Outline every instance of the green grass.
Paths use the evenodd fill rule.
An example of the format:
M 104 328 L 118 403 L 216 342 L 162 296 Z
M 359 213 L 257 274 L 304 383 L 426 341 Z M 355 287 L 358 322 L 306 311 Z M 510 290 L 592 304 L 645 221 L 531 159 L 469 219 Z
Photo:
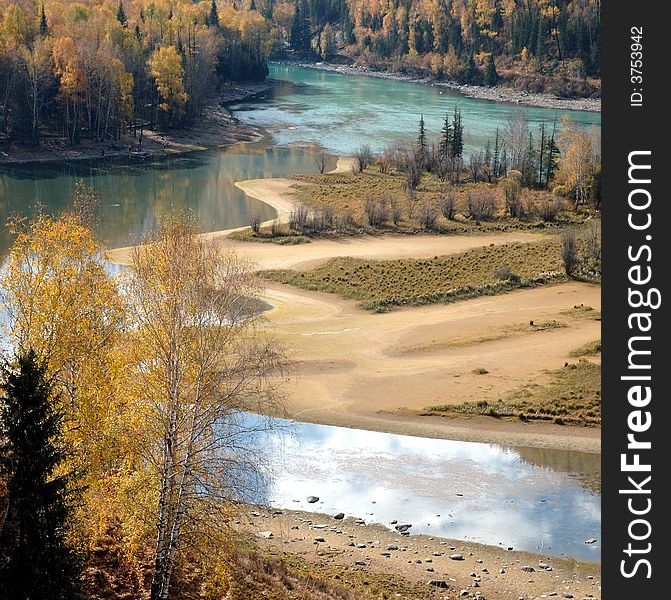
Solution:
M 362 308 L 378 312 L 398 307 L 450 302 L 458 300 L 507 292 L 524 287 L 530 287 L 565 280 L 559 250 L 559 240 L 550 239 L 541 242 L 494 245 L 470 250 L 460 254 L 422 260 L 410 259 L 378 261 L 346 257 L 334 258 L 310 271 L 275 270 L 260 272 L 263 277 L 309 290 L 336 293 L 345 298 L 357 300 Z M 503 266 L 507 266 L 514 274 L 513 278 L 503 279 L 495 273 Z
M 250 242 L 271 243 L 279 245 L 297 245 L 311 242 L 310 237 L 303 235 L 295 235 L 283 233 L 274 235 L 264 229 L 258 234 L 253 233 L 250 229 L 232 232 L 228 237 L 234 241 Z
M 576 358 L 590 356 L 595 356 L 601 352 L 601 340 L 594 340 L 576 348 L 572 350 L 569 354 L 572 357 Z
M 508 398 L 494 402 L 481 401 L 465 403 L 461 405 L 442 405 L 429 407 L 423 414 L 438 415 L 466 414 L 499 417 L 513 417 L 523 420 L 537 420 L 552 421 L 556 423 L 586 426 L 595 426 L 601 424 L 601 394 L 600 389 L 601 365 L 582 359 L 577 363 L 571 363 L 560 369 L 550 372 L 551 380 L 545 384 L 530 382 L 515 390 Z

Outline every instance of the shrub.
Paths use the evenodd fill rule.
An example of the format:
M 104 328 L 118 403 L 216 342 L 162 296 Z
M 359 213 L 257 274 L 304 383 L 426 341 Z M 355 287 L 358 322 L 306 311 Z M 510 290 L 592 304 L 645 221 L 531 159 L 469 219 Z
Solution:
M 441 194 L 439 197 L 439 204 L 440 210 L 444 218 L 450 220 L 454 219 L 456 203 L 456 194 L 451 191 Z
M 561 202 L 558 198 L 550 200 L 545 200 L 541 203 L 539 211 L 541 217 L 543 221 L 549 222 L 553 222 L 557 216 L 560 211 L 561 206 Z
M 424 204 L 421 209 L 420 214 L 420 225 L 423 229 L 430 230 L 434 229 L 437 217 L 437 216 L 433 208 L 429 204 Z
M 566 275 L 570 277 L 575 273 L 578 265 L 578 256 L 576 236 L 574 230 L 568 229 L 563 232 L 561 236 L 561 255 Z
M 308 211 L 307 207 L 300 205 L 290 213 L 289 220 L 289 225 L 292 230 L 302 233 L 304 232 L 307 224 L 308 218 Z
M 479 191 L 470 192 L 467 196 L 467 206 L 469 215 L 477 221 L 488 220 L 492 218 L 496 210 L 496 202 L 494 196 L 490 191 L 481 190 Z
M 521 185 L 517 179 L 509 176 L 502 181 L 502 187 L 505 199 L 505 203 L 506 209 L 510 216 L 514 218 L 518 218 L 522 216 L 522 205 L 520 197 L 521 189 Z
M 364 205 L 364 212 L 368 225 L 375 227 L 383 226 L 387 222 L 388 218 L 387 198 L 383 194 L 377 201 L 371 198 L 366 198 Z

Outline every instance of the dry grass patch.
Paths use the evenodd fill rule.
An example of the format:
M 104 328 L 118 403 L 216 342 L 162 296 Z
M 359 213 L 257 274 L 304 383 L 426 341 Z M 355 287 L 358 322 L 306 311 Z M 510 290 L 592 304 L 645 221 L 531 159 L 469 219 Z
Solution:
M 549 372 L 551 380 L 545 384 L 529 382 L 513 392 L 508 398 L 494 402 L 481 401 L 465 403 L 461 405 L 443 405 L 429 407 L 424 414 L 439 415 L 470 414 L 484 415 L 496 417 L 514 417 L 524 420 L 548 420 L 560 424 L 569 424 L 585 426 L 596 426 L 601 424 L 601 366 L 581 358 L 578 363 L 567 363 L 563 368 Z
M 423 260 L 413 259 L 378 261 L 347 257 L 334 258 L 310 271 L 275 270 L 262 272 L 261 276 L 308 290 L 336 293 L 345 298 L 357 300 L 366 310 L 382 311 L 401 306 L 451 302 L 457 300 L 506 292 L 511 290 L 565 280 L 560 257 L 558 240 L 549 239 L 539 242 L 496 245 L 473 249 L 463 253 Z M 503 279 L 500 274 L 502 265 L 508 267 L 509 275 Z
M 477 231 L 501 231 L 542 228 L 550 226 L 584 223 L 587 215 L 570 210 L 570 205 L 546 190 L 523 189 L 520 198 L 520 218 L 511 218 L 506 208 L 503 186 L 484 182 L 467 182 L 453 186 L 447 184 L 434 175 L 424 174 L 419 186 L 412 194 L 407 194 L 405 173 L 381 173 L 370 168 L 362 173 L 348 174 L 298 175 L 296 179 L 312 185 L 297 187 L 295 195 L 300 202 L 312 208 L 331 211 L 335 216 L 347 214 L 357 227 L 371 230 L 365 208 L 367 199 L 376 202 L 382 200 L 386 203 L 387 217 L 383 225 L 376 225 L 375 229 L 410 233 L 429 230 L 444 233 L 467 233 Z M 475 198 L 484 194 L 492 199 L 494 208 L 491 216 L 476 220 L 469 212 L 469 206 Z M 445 217 L 445 195 L 453 196 L 454 212 L 452 218 Z M 545 207 L 551 205 L 555 208 L 556 215 L 548 221 Z M 435 221 L 424 218 L 429 214 L 434 215 Z M 396 208 L 398 219 L 393 217 Z
M 599 321 L 601 320 L 601 311 L 595 309 L 592 307 L 581 304 L 579 305 L 575 305 L 571 308 L 563 311 L 561 314 L 574 318 L 578 318 L 591 319 Z
M 591 356 L 595 356 L 601 352 L 601 340 L 594 340 L 576 348 L 570 351 L 569 356 L 576 358 Z

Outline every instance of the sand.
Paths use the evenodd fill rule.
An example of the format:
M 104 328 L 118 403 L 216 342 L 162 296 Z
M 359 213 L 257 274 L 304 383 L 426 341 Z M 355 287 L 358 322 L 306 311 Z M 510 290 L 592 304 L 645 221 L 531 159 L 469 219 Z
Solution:
M 466 597 L 473 598 L 478 591 L 486 599 L 511 600 L 552 597 L 565 598 L 601 598 L 600 564 L 510 550 L 506 548 L 420 535 L 403 536 L 383 526 L 374 524 L 359 525 L 354 518 L 348 517 L 341 521 L 334 520 L 332 516 L 296 511 L 278 511 L 253 509 L 238 523 L 238 529 L 253 534 L 261 548 L 296 554 L 319 571 L 328 572 L 341 566 L 343 573 L 354 571 L 385 574 L 392 572 L 409 580 L 426 584 L 426 598 L 459 598 L 462 590 L 467 590 Z M 430 579 L 446 582 L 448 589 L 437 589 L 427 584 Z M 449 557 L 459 553 L 464 560 L 454 560 Z M 388 545 L 397 546 L 398 550 L 387 550 Z M 523 570 L 522 567 L 532 567 L 533 571 Z
M 302 290 L 278 284 L 271 285 L 262 298 L 274 307 L 267 314 L 267 328 L 289 349 L 294 363 L 293 377 L 285 386 L 288 417 L 303 421 L 431 437 L 599 452 L 600 429 L 500 420 L 489 417 L 430 417 L 419 414 L 430 405 L 501 399 L 525 382 L 547 380 L 546 370 L 559 368 L 569 359 L 570 350 L 600 337 L 600 321 L 567 317 L 561 313 L 580 303 L 600 309 L 600 286 L 580 283 L 566 283 L 442 305 L 408 308 L 384 314 L 372 314 L 335 295 Z M 317 240 L 308 244 L 290 245 L 236 241 L 228 236 L 240 228 L 202 234 L 217 243 L 222 251 L 233 251 L 251 261 L 257 269 L 309 269 L 333 257 L 348 256 L 376 259 L 421 258 L 459 253 L 480 246 L 539 240 L 548 234 L 524 231 L 471 235 L 364 236 Z M 274 207 L 283 221 L 296 206 L 291 189 L 301 183 L 288 179 L 256 179 L 235 184 L 246 193 Z M 555 319 L 567 327 L 522 333 L 506 333 L 506 328 Z M 124 264 L 129 260 L 129 247 L 109 251 L 110 261 Z M 336 169 L 349 170 L 353 159 L 340 159 Z M 474 369 L 487 369 L 487 375 L 474 374 Z

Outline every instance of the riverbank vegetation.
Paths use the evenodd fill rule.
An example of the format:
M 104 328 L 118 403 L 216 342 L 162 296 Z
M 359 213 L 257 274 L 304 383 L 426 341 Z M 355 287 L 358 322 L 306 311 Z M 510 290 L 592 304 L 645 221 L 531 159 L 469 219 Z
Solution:
M 576 362 L 567 362 L 563 368 L 546 373 L 548 382 L 531 381 L 514 390 L 508 397 L 494 402 L 482 401 L 451 405 L 430 406 L 423 414 L 436 415 L 453 415 L 466 414 L 508 418 L 512 417 L 524 420 L 542 420 L 556 423 L 586 426 L 596 426 L 601 424 L 601 362 L 592 362 L 583 358 Z
M 598 96 L 600 91 L 600 3 L 596 0 L 581 2 L 573 0 L 533 0 L 523 3 L 506 0 L 413 0 L 401 2 L 373 3 L 366 0 L 297 0 L 293 9 L 277 3 L 275 13 L 288 22 L 289 39 L 292 50 L 303 56 L 317 56 L 328 61 L 347 60 L 375 69 L 451 80 L 476 85 L 505 85 L 530 92 L 544 92 L 566 97 Z
M 555 236 L 539 242 L 495 245 L 475 249 L 459 254 L 424 260 L 413 259 L 380 261 L 346 257 L 332 259 L 308 271 L 278 270 L 262 271 L 262 275 L 269 279 L 309 290 L 335 293 L 349 299 L 357 300 L 361 307 L 378 312 L 398 307 L 448 302 L 485 295 L 490 295 L 566 280 L 567 274 L 561 257 L 561 241 Z M 580 253 L 587 262 L 586 245 L 582 240 Z
M 555 228 L 593 223 L 593 252 L 597 254 L 601 200 L 601 164 L 599 132 L 596 128 L 580 129 L 566 117 L 551 126 L 541 124 L 535 133 L 524 114 L 519 111 L 480 149 L 465 155 L 462 116 L 457 107 L 452 115 L 447 115 L 438 139 L 430 140 L 421 117 L 416 143 L 396 143 L 376 153 L 364 144 L 354 155 L 351 171 L 296 176 L 296 180 L 307 185 L 296 186 L 294 196 L 300 205 L 289 215 L 288 228 L 278 221 L 262 229 L 259 218 L 252 219 L 251 231 L 238 234 L 239 239 L 286 242 L 286 238 L 359 233 L 459 233 Z
M 201 578 L 203 597 L 219 597 L 226 585 L 232 547 L 230 525 L 239 502 L 252 500 L 265 483 L 264 459 L 251 447 L 252 433 L 270 428 L 272 421 L 261 416 L 251 424 L 241 411 L 269 414 L 280 411 L 279 383 L 286 363 L 282 349 L 259 329 L 259 282 L 242 259 L 220 254 L 213 244 L 200 238 L 193 218 L 170 215 L 133 251 L 131 263 L 124 273 L 113 278 L 102 263 L 103 250 L 89 229 L 93 193 L 79 185 L 74 212 L 56 218 L 40 215 L 29 222 L 18 220 L 12 225 L 16 239 L 0 281 L 7 320 L 4 341 L 10 370 L 3 374 L 0 399 L 3 433 L 0 449 L 0 509 L 3 516 L 0 539 L 0 597 L 64 598 L 61 592 L 82 585 L 75 569 L 65 570 L 65 546 L 85 572 L 100 554 L 130 574 L 143 572 L 136 585 L 153 600 L 172 597 L 171 586 L 186 565 Z M 33 519 L 30 553 L 24 548 L 26 514 L 35 515 L 35 505 L 25 506 L 29 491 L 49 505 Z M 21 394 L 40 405 L 28 414 Z M 25 447 L 25 430 L 40 448 Z M 68 580 L 54 585 L 57 576 Z
M 203 1 L 195 4 L 186 1 L 149 3 L 133 0 L 98 0 L 88 3 L 47 1 L 31 3 L 0 2 L 0 140 L 24 141 L 36 145 L 46 138 L 60 139 L 68 146 L 85 139 L 100 141 L 118 140 L 128 128 L 137 134 L 136 144 L 141 144 L 143 129 L 188 128 L 200 118 L 207 101 L 228 82 L 265 79 L 273 29 L 267 19 L 258 10 L 238 10 L 232 4 Z

